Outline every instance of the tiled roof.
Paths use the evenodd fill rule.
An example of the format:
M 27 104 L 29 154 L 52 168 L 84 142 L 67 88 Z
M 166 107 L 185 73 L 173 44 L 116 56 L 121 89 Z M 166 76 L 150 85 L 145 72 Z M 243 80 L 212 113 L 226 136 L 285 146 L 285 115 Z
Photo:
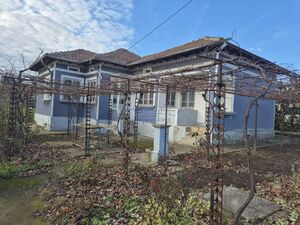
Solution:
M 122 48 L 121 48 L 114 51 L 97 55 L 96 57 L 97 59 L 112 62 L 119 64 L 126 65 L 131 62 L 136 60 L 140 59 L 140 56 L 139 56 L 134 53 Z
M 76 50 L 64 51 L 49 53 L 48 53 L 45 55 L 55 58 L 69 60 L 80 62 L 86 61 L 90 59 L 92 59 L 96 57 L 97 53 L 93 52 L 83 49 L 74 49 Z
M 47 53 L 46 56 L 49 56 L 58 59 L 66 60 L 70 60 L 78 63 L 93 59 L 97 59 L 114 63 L 125 65 L 131 62 L 140 58 L 140 56 L 139 56 L 134 53 L 122 48 L 121 48 L 114 51 L 109 52 L 100 54 L 83 49 L 78 49 L 67 51 L 55 52 L 51 53 Z
M 224 40 L 223 38 L 219 37 L 206 37 L 190 42 L 189 42 L 179 46 L 172 48 L 166 50 L 161 52 L 149 55 L 143 57 L 130 63 L 130 65 L 133 65 L 146 62 L 151 61 L 170 56 L 187 51 L 199 48 L 216 43 L 220 42 L 220 41 Z
M 134 65 L 163 58 L 172 56 L 181 53 L 196 49 L 217 43 L 225 39 L 216 37 L 215 37 L 206 37 L 190 42 L 184 44 L 161 52 L 146 56 L 141 57 L 130 51 L 126 49 L 120 48 L 114 51 L 99 54 L 94 52 L 83 49 L 78 49 L 67 51 L 63 51 L 50 53 L 46 53 L 43 57 L 46 57 L 74 62 L 77 63 L 81 63 L 86 61 L 95 59 L 118 64 L 126 66 L 127 65 Z M 31 64 L 31 69 L 35 69 L 39 65 L 39 60 Z

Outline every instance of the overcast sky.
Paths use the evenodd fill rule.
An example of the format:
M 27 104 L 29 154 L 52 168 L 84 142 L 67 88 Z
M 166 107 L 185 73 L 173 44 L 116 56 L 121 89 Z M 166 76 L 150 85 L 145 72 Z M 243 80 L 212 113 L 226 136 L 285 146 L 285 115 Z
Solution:
M 121 47 L 127 48 L 164 19 L 185 4 L 189 0 L 43 0 L 0 0 L 0 55 L 13 57 L 23 52 L 28 61 L 32 60 L 38 55 L 40 47 L 46 52 L 59 51 L 79 48 L 83 48 L 98 52 L 105 52 Z M 230 0 L 226 1 L 214 0 L 194 0 L 186 8 L 143 41 L 131 50 L 139 54 L 144 55 L 164 50 L 204 36 L 214 36 L 233 37 L 238 43 L 243 48 L 277 63 L 291 63 L 295 68 L 300 69 L 300 59 L 299 55 L 300 49 L 300 0 L 254 0 L 250 1 Z

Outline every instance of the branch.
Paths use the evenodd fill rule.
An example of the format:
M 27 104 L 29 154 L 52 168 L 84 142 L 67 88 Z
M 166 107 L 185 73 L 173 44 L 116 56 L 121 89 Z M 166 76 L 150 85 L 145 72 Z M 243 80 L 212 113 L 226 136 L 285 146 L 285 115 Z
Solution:
M 248 165 L 250 173 L 250 191 L 248 196 L 244 203 L 243 203 L 237 211 L 231 223 L 231 225 L 237 225 L 239 222 L 240 218 L 242 214 L 253 198 L 255 194 L 256 190 L 255 184 L 256 185 L 254 172 L 254 168 L 251 148 L 249 147 L 248 138 L 248 124 L 249 114 L 252 107 L 256 102 L 259 99 L 264 97 L 267 93 L 270 88 L 272 83 L 269 81 L 267 86 L 264 91 L 264 92 L 251 99 L 249 103 L 246 111 L 244 115 L 244 133 L 243 133 L 248 159 Z

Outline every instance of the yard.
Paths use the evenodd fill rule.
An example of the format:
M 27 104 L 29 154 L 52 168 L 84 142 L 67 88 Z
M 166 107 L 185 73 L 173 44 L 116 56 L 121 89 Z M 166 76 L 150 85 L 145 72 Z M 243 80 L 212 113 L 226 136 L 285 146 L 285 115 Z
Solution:
M 108 146 L 102 142 L 101 150 L 93 151 L 90 156 L 85 156 L 83 151 L 73 146 L 70 137 L 63 134 L 45 135 L 40 135 L 36 138 L 40 142 L 31 144 L 26 153 L 13 158 L 10 162 L 2 161 L 0 171 L 1 180 L 0 209 L 0 224 L 6 224 L 14 218 L 16 224 L 200 224 L 207 224 L 209 217 L 209 204 L 203 197 L 209 190 L 212 161 L 206 159 L 204 152 L 197 153 L 190 147 L 179 145 L 173 145 L 174 154 L 173 158 L 167 166 L 155 166 L 151 164 L 149 151 L 131 152 L 131 161 L 128 177 L 125 177 L 121 166 L 120 148 L 115 137 L 115 144 Z M 254 154 L 254 158 L 257 183 L 256 195 L 279 205 L 281 209 L 262 221 L 263 224 L 270 224 L 275 221 L 275 224 L 299 224 L 298 216 L 300 205 L 300 138 L 286 137 L 287 142 L 282 148 L 277 144 L 259 148 Z M 245 190 L 249 188 L 249 178 L 244 151 L 229 152 L 224 155 L 224 182 L 227 187 L 232 186 Z M 150 150 L 152 143 L 151 139 L 141 138 L 139 146 Z M 231 213 L 225 209 L 224 213 L 225 223 L 230 219 Z M 243 220 L 242 224 L 250 224 L 254 222 Z

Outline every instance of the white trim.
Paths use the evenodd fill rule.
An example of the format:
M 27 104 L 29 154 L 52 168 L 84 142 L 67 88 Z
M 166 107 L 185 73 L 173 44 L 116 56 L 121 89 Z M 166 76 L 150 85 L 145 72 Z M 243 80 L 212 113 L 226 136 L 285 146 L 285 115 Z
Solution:
M 97 101 L 96 108 L 97 106 L 96 111 L 96 119 L 99 119 L 99 112 L 100 100 L 100 96 L 97 96 Z M 100 85 L 101 81 L 100 80 L 102 79 L 101 74 L 102 69 L 102 65 L 99 65 L 98 75 L 97 84 L 98 85 Z
M 68 75 L 61 74 L 61 81 L 63 84 L 64 79 L 69 79 L 73 81 L 76 80 L 74 81 L 78 81 L 80 82 L 80 86 L 83 86 L 84 84 L 84 78 L 76 77 Z M 61 95 L 59 96 L 60 102 L 65 102 L 67 101 L 63 100 L 63 95 Z
M 51 101 L 52 97 L 53 96 L 47 93 L 44 93 L 43 96 L 43 100 L 44 102 L 48 102 Z M 49 75 L 45 76 L 46 79 L 50 80 L 51 79 L 51 75 Z M 48 84 L 44 84 L 47 86 L 48 86 Z
M 108 75 L 114 76 L 125 77 L 123 78 L 129 77 L 127 78 L 134 77 L 130 74 L 122 73 L 116 73 L 104 70 L 101 70 L 101 72 Z
M 71 73 L 79 75 L 86 75 L 86 73 L 78 72 L 65 69 L 59 68 L 55 69 L 58 71 Z
M 91 82 L 95 81 L 96 83 L 95 84 L 97 88 L 98 82 L 97 78 L 95 75 L 94 77 L 88 78 L 86 78 L 86 84 L 88 87 L 88 83 Z M 96 96 L 93 95 L 92 97 L 95 97 L 95 100 L 90 102 L 92 104 L 96 104 L 97 100 L 96 101 L 97 96 L 95 95 Z
M 43 76 L 50 73 L 49 72 L 48 70 L 45 71 L 41 73 L 38 73 L 38 76 Z M 49 69 L 51 70 L 49 71 L 54 72 L 54 69 L 52 68 Z
M 55 96 L 53 93 L 52 96 L 51 109 L 51 113 L 50 114 L 52 118 L 53 116 L 54 104 Z M 56 78 L 56 63 L 58 62 L 55 62 L 53 66 L 53 82 Z

